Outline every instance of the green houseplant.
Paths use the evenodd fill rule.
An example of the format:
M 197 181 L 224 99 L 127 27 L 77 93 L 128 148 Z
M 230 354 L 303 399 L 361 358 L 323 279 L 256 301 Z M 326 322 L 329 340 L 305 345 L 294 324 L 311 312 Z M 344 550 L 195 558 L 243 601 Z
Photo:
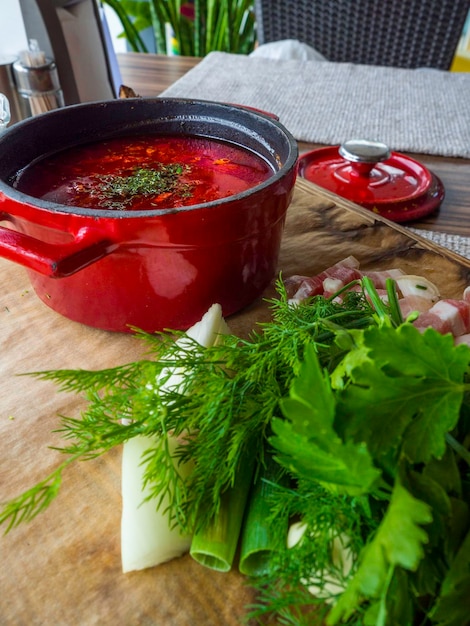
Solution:
M 203 56 L 214 50 L 245 54 L 253 50 L 256 38 L 253 0 L 101 0 L 115 11 L 123 27 L 123 34 L 132 50 L 138 52 L 149 52 L 148 48 L 141 35 L 142 31 L 150 27 L 154 34 L 157 52 L 165 54 L 180 54 L 186 56 Z

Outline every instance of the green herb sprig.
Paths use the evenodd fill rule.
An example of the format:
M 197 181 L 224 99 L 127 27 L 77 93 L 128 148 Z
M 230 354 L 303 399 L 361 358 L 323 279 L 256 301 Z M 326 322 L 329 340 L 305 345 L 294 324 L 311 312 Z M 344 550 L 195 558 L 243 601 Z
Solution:
M 133 202 L 136 196 L 150 197 L 165 194 L 175 194 L 180 198 L 187 198 L 191 196 L 192 184 L 180 181 L 183 175 L 190 171 L 190 166 L 173 162 L 169 164 L 156 163 L 149 167 L 134 168 L 130 173 L 122 174 L 112 174 L 100 176 L 98 180 L 92 180 L 92 194 L 98 201 L 102 207 L 125 209 Z M 83 187 L 84 191 L 88 192 L 90 187 L 86 183 Z

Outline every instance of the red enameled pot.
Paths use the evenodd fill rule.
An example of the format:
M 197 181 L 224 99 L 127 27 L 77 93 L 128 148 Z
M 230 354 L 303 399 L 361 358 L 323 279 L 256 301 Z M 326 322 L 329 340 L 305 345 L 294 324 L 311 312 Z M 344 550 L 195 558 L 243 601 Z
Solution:
M 41 300 L 67 318 L 104 330 L 127 331 L 133 326 L 150 332 L 163 329 L 186 329 L 201 317 L 212 303 L 219 302 L 227 316 L 245 307 L 261 294 L 275 274 L 286 212 L 292 196 L 297 170 L 297 144 L 288 131 L 271 116 L 237 106 L 194 100 L 133 98 L 65 107 L 19 122 L 0 135 L 0 220 L 9 224 L 0 226 L 0 255 L 28 268 L 32 286 Z M 19 192 L 11 185 L 15 175 L 30 163 L 48 154 L 91 141 L 147 133 L 196 135 L 231 142 L 247 148 L 271 163 L 273 175 L 265 182 L 242 193 L 210 203 L 174 209 L 140 211 L 80 209 L 36 199 Z

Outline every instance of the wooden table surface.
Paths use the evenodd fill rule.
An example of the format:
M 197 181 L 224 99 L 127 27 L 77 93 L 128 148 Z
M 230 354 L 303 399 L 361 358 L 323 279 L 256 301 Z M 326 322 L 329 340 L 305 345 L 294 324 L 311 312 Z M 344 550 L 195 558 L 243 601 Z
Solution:
M 409 223 L 409 226 L 421 229 L 470 237 L 470 159 L 452 158 L 410 153 L 409 155 L 422 163 L 441 179 L 445 188 L 446 196 L 438 212 L 426 218 Z M 120 53 L 118 57 L 122 81 L 126 85 L 130 87 L 141 96 L 156 96 L 197 64 L 201 60 L 193 57 L 170 57 L 163 55 L 136 53 Z M 301 153 L 321 145 L 301 142 L 299 148 Z

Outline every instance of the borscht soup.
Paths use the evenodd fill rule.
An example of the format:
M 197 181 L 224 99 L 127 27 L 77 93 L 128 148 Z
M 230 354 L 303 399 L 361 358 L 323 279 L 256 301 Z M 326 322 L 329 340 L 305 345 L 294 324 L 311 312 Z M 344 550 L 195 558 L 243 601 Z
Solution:
M 64 205 L 83 208 L 114 210 L 149 210 L 175 208 L 207 203 L 240 193 L 258 185 L 273 175 L 273 168 L 261 157 L 245 148 L 218 140 L 193 136 L 177 136 L 141 135 L 115 138 L 71 148 L 41 159 L 29 165 L 18 174 L 14 183 L 16 189 L 33 197 Z

